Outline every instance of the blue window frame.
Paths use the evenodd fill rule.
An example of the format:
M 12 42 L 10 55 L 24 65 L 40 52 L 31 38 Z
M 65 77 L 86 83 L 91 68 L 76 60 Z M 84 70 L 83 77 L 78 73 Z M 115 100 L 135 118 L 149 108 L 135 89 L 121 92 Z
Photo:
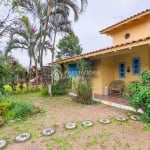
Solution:
M 132 60 L 132 74 L 135 75 L 139 75 L 141 71 L 140 58 L 141 57 L 133 57 Z
M 125 78 L 126 76 L 126 66 L 124 62 L 120 62 L 119 65 L 119 77 L 121 78 Z
M 74 77 L 78 77 L 79 76 L 79 72 L 76 64 L 70 64 L 68 65 L 69 73 L 69 77 L 72 77 L 70 78 Z

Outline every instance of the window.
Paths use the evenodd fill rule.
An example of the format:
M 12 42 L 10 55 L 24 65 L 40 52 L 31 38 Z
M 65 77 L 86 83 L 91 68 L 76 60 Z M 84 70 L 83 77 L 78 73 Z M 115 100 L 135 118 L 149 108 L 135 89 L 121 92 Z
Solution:
M 126 74 L 125 64 L 126 63 L 123 62 L 119 63 L 119 77 L 121 78 L 125 78 Z
M 140 73 L 140 57 L 133 57 L 132 60 L 132 71 L 133 75 L 139 75 Z
M 79 76 L 79 74 L 78 69 L 76 64 L 70 64 L 68 65 L 69 73 L 69 77 L 71 77 L 71 78 Z
M 125 39 L 129 39 L 130 37 L 130 33 L 126 33 L 125 35 Z

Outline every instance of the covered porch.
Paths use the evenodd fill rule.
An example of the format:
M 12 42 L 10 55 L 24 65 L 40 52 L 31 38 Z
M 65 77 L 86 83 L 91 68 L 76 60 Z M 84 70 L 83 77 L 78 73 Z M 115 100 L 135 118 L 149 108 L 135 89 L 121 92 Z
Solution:
M 134 108 L 130 106 L 129 101 L 122 96 L 114 95 L 107 95 L 109 96 L 97 94 L 93 94 L 93 99 L 98 102 L 100 102 L 104 104 L 112 106 L 118 108 L 127 110 L 131 111 L 135 111 L 135 110 Z

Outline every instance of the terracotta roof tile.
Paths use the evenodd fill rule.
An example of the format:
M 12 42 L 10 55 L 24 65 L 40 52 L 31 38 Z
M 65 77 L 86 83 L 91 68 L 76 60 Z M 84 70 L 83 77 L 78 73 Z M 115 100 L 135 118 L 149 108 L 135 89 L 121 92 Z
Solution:
M 102 33 L 111 28 L 115 27 L 115 26 L 127 21 L 136 17 L 145 13 L 149 12 L 150 10 L 150 9 L 146 9 L 146 10 L 136 14 L 121 21 L 117 23 L 106 28 L 101 30 L 100 33 Z
M 58 64 L 62 62 L 62 63 L 66 61 L 68 62 L 69 60 L 76 59 L 81 56 L 84 58 L 85 57 L 87 56 L 85 55 L 94 54 L 96 55 L 96 53 L 109 50 L 115 48 L 125 46 L 132 44 L 137 43 L 148 40 L 150 39 L 150 36 L 142 39 L 140 39 L 135 41 L 135 40 L 130 42 L 119 44 L 114 46 L 108 47 L 101 49 L 86 53 L 71 57 L 70 57 L 59 61 L 53 62 L 57 64 L 58 62 Z

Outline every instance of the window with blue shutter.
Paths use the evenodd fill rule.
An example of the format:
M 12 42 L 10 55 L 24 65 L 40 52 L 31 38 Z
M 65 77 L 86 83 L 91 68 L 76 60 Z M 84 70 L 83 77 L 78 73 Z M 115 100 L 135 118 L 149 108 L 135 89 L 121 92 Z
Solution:
M 68 65 L 69 73 L 69 77 L 78 77 L 79 76 L 79 72 L 76 64 L 70 64 Z
M 119 77 L 121 78 L 125 78 L 126 74 L 126 67 L 124 62 L 120 62 L 122 63 L 119 63 Z
M 140 61 L 140 57 L 133 57 L 132 60 L 132 74 L 135 75 L 139 75 L 141 71 L 140 68 L 141 68 Z

